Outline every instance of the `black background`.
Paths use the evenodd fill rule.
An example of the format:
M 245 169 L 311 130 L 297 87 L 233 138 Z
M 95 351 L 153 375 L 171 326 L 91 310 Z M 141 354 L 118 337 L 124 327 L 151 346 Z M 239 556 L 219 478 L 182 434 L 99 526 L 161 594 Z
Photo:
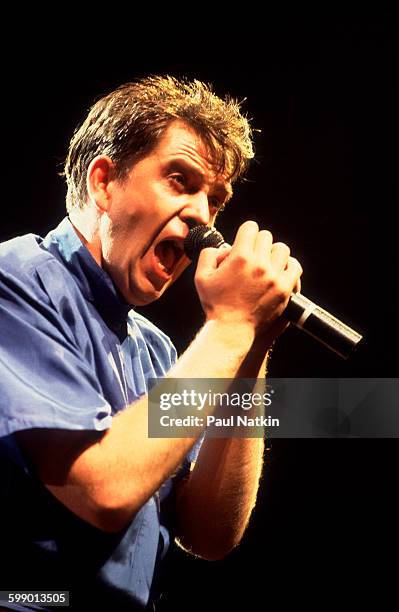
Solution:
M 393 187 L 397 144 L 394 86 L 394 23 L 390 12 L 341 18 L 272 17 L 261 22 L 256 15 L 241 27 L 215 27 L 210 15 L 197 16 L 196 24 L 158 39 L 146 21 L 140 42 L 137 37 L 141 23 L 126 24 L 112 42 L 102 31 L 72 28 L 68 41 L 58 39 L 56 28 L 12 41 L 3 62 L 3 125 L 4 149 L 1 240 L 30 231 L 43 235 L 64 216 L 65 187 L 58 176 L 73 129 L 96 98 L 124 82 L 150 73 L 192 77 L 213 83 L 216 93 L 247 99 L 244 106 L 256 129 L 256 159 L 245 182 L 236 187 L 236 195 L 220 218 L 219 227 L 230 241 L 241 222 L 250 218 L 272 231 L 276 240 L 286 241 L 303 266 L 302 292 L 364 334 L 365 340 L 348 362 L 340 359 L 295 329 L 289 329 L 276 346 L 271 364 L 272 377 L 397 377 L 397 292 L 396 219 Z M 390 554 L 397 534 L 397 442 L 393 440 L 275 440 L 268 454 L 258 504 L 243 544 L 224 561 L 208 564 L 177 551 L 167 572 L 163 610 L 186 610 L 194 607 L 258 609 L 273 602 L 323 605 L 349 586 L 355 600 L 375 593 L 381 602 L 392 581 Z M 142 312 L 168 333 L 182 352 L 201 324 L 202 316 L 189 272 L 158 302 Z

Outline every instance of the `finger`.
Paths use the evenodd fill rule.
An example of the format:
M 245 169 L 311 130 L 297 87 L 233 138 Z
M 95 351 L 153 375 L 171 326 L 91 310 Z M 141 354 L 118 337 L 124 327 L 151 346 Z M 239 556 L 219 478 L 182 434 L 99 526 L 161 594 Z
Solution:
M 248 254 L 248 253 L 252 254 L 257 236 L 259 231 L 259 228 L 257 223 L 253 221 L 245 221 L 239 228 L 234 241 L 233 245 L 233 249 L 235 253 Z
M 301 289 L 301 279 L 299 278 L 293 290 L 293 293 L 300 293 Z
M 219 249 L 213 247 L 203 248 L 200 254 L 198 260 L 197 269 L 204 273 L 217 269 L 218 265 L 218 261 Z
M 260 230 L 256 238 L 255 247 L 255 257 L 258 261 L 262 261 L 265 257 L 269 258 L 273 242 L 273 237 L 270 231 L 266 230 Z
M 217 266 L 218 267 L 223 262 L 230 253 L 232 248 L 232 246 L 226 243 L 225 243 L 220 247 L 218 248 L 217 261 L 216 260 Z
M 288 263 L 290 255 L 290 249 L 286 244 L 279 242 L 272 244 L 270 259 L 271 258 L 273 268 L 277 271 L 281 271 L 286 269 Z
M 302 275 L 303 271 L 302 267 L 298 260 L 290 256 L 288 260 L 287 266 L 283 273 L 284 275 L 284 282 L 287 289 L 292 292 L 296 292 L 296 288 L 299 282 L 299 289 L 300 287 L 300 276 Z

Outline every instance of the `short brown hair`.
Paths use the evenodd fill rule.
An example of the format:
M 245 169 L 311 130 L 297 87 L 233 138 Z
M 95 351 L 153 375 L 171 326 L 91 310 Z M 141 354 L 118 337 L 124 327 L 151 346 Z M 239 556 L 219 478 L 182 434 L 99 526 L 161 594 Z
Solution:
M 212 160 L 218 173 L 223 173 L 232 182 L 242 175 L 253 157 L 252 132 L 248 120 L 240 111 L 240 103 L 229 97 L 222 99 L 215 95 L 211 86 L 196 80 L 179 79 L 169 76 L 150 76 L 131 83 L 124 84 L 100 99 L 92 106 L 86 119 L 75 132 L 71 140 L 64 170 L 68 188 L 67 201 L 67 210 L 84 207 L 86 199 L 86 179 L 88 166 L 96 155 L 106 154 L 114 161 L 117 178 L 123 179 L 133 164 L 147 155 L 155 148 L 169 124 L 178 118 L 188 123 L 199 135 L 207 145 Z

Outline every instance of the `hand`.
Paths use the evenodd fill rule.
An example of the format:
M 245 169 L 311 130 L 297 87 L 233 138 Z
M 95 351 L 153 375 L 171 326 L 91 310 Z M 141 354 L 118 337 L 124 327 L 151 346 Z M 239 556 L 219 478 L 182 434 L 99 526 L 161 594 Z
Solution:
M 235 325 L 245 324 L 252 327 L 256 335 L 267 333 L 275 338 L 285 326 L 281 321 L 275 324 L 283 312 L 292 292 L 299 291 L 302 268 L 297 260 L 291 257 L 289 247 L 282 243 L 273 243 L 273 237 L 268 230 L 260 230 L 255 222 L 247 221 L 239 227 L 233 246 L 216 249 L 210 248 L 202 250 L 198 263 L 195 281 L 198 293 L 207 318 L 227 321 Z

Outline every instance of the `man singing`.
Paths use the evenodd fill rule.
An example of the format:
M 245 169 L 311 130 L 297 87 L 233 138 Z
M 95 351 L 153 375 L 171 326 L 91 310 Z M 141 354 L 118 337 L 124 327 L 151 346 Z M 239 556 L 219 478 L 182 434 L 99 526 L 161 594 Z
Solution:
M 202 445 L 193 438 L 149 438 L 148 433 L 148 379 L 162 377 L 231 379 L 257 377 L 271 345 L 287 324 L 280 318 L 292 292 L 298 287 L 302 268 L 284 243 L 274 243 L 271 233 L 250 220 L 242 224 L 230 249 L 203 249 L 197 265 L 195 282 L 206 320 L 192 344 L 179 359 L 169 338 L 133 308 L 156 301 L 190 263 L 183 250 L 183 242 L 192 224 L 214 224 L 218 213 L 232 196 L 232 185 L 245 171 L 253 154 L 250 125 L 234 100 L 218 98 L 206 84 L 167 77 L 151 77 L 123 85 L 97 102 L 72 138 L 65 166 L 68 216 L 44 238 L 29 234 L 0 245 L 0 433 L 1 497 L 2 581 L 6 588 L 28 591 L 69 590 L 71 609 L 84 610 L 99 604 L 111 610 L 143 610 L 152 603 L 151 585 L 169 545 L 175 537 L 188 552 L 210 560 L 223 558 L 241 539 L 254 506 L 262 465 L 263 439 L 202 437 Z M 27 604 L 33 609 L 52 609 L 52 599 L 38 599 Z M 6 608 L 26 610 L 17 602 L 2 602 Z

